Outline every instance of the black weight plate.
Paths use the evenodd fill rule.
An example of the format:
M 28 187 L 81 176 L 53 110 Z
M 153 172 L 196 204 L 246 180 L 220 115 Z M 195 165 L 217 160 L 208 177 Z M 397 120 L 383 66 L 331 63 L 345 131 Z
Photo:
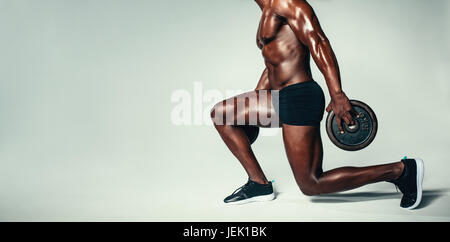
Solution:
M 348 126 L 343 120 L 342 123 L 345 133 L 341 134 L 337 124 L 336 117 L 333 111 L 329 113 L 327 119 L 326 123 L 326 127 L 327 133 L 331 141 L 338 147 L 344 150 L 351 151 L 355 151 L 363 149 L 367 147 L 374 139 L 377 133 L 378 126 L 378 122 L 375 114 L 371 108 L 366 104 L 360 101 L 355 100 L 351 100 L 350 102 L 355 110 L 359 114 L 359 118 L 353 117 L 355 121 L 355 126 Z

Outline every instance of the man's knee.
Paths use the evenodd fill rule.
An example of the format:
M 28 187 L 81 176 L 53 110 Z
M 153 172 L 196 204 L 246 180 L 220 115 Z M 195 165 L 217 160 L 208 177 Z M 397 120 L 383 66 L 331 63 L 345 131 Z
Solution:
M 297 183 L 302 193 L 307 196 L 313 196 L 320 195 L 319 185 L 317 181 L 318 180 L 313 178 L 309 178 L 307 179 L 303 179 L 297 180 Z
M 225 109 L 223 103 L 224 102 L 220 102 L 216 104 L 215 104 L 211 110 L 210 112 L 210 116 L 214 124 L 219 124 L 219 122 L 222 118 L 223 120 L 223 115 L 225 111 Z

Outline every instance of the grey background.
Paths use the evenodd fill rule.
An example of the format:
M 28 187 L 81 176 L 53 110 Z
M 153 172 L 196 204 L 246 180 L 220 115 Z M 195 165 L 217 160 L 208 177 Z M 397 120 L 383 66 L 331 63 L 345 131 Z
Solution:
M 281 135 L 262 137 L 253 147 L 268 177 L 274 179 L 279 198 L 273 202 L 236 207 L 225 207 L 220 203 L 223 198 L 246 181 L 246 175 L 211 126 L 173 126 L 170 118 L 172 107 L 171 96 L 174 90 L 183 89 L 192 92 L 194 82 L 201 82 L 204 89 L 231 90 L 252 90 L 264 68 L 262 57 L 254 43 L 260 12 L 253 0 L 180 0 L 164 1 L 132 0 L 0 0 L 0 221 L 136 221 L 430 221 L 450 221 L 449 197 L 450 117 L 450 1 L 391 0 L 373 1 L 344 0 L 310 1 L 331 41 L 341 66 L 344 89 L 351 98 L 364 100 L 377 112 L 380 124 L 379 135 L 370 147 L 360 152 L 351 153 L 336 149 L 324 135 L 325 169 L 343 166 L 362 166 L 397 161 L 405 155 L 422 157 L 426 163 L 424 206 L 412 213 L 398 209 L 400 195 L 389 183 L 379 183 L 341 194 L 311 198 L 303 196 L 296 186 L 285 156 Z M 314 78 L 326 89 L 323 78 L 315 67 Z

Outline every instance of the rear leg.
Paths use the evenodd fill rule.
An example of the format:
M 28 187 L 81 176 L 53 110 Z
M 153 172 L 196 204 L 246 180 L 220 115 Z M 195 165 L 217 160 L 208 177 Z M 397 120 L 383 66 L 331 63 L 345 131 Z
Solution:
M 354 189 L 369 184 L 384 181 L 391 181 L 399 178 L 403 171 L 404 167 L 403 162 L 397 162 L 389 164 L 366 167 L 343 167 L 323 172 L 322 167 L 323 149 L 320 134 L 320 127 L 299 126 L 283 125 L 283 137 L 285 145 L 286 153 L 297 183 L 300 188 L 305 195 L 315 195 L 339 192 Z

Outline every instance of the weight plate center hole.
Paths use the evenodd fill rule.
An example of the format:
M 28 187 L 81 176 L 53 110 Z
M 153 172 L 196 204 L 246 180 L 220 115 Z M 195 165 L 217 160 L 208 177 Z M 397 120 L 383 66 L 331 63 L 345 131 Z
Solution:
M 355 120 L 353 125 L 347 125 L 345 122 L 344 124 L 346 131 L 350 132 L 351 133 L 357 132 L 359 129 L 359 125 L 360 127 L 358 120 Z

